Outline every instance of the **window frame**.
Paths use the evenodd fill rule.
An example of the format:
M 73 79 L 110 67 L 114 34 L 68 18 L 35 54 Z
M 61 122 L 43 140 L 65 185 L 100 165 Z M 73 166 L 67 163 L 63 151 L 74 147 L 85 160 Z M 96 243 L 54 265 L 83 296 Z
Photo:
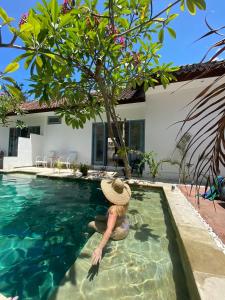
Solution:
M 60 117 L 56 116 L 48 116 L 47 119 L 47 125 L 58 125 L 62 124 L 62 119 Z M 51 122 L 48 120 L 52 120 L 50 119 L 55 120 L 53 119 L 58 120 L 58 122 L 56 121 Z

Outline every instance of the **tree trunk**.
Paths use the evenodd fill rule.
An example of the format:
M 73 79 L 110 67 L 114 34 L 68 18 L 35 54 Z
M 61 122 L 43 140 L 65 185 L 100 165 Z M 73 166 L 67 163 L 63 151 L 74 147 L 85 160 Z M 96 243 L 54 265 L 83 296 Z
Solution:
M 124 169 L 125 177 L 127 179 L 131 178 L 131 169 L 129 164 L 128 155 L 126 149 L 125 141 L 124 141 L 122 132 L 120 127 L 119 124 L 118 116 L 116 114 L 114 104 L 112 100 L 112 95 L 111 98 L 107 91 L 107 89 L 101 79 L 98 82 L 98 84 L 104 100 L 104 104 L 107 120 L 109 132 L 109 135 L 113 142 L 115 147 L 119 149 L 122 149 L 123 154 L 122 157 L 124 165 Z M 119 142 L 119 144 L 117 141 L 114 135 L 112 127 L 112 122 L 115 126 L 118 134 Z

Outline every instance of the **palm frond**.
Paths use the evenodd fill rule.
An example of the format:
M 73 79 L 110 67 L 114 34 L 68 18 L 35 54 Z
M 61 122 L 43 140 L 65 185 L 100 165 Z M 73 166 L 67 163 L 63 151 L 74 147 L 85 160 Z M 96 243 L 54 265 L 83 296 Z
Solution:
M 201 185 L 204 182 L 206 186 L 214 182 L 216 177 L 221 173 L 221 168 L 225 167 L 225 80 L 224 82 L 225 74 L 223 74 L 215 79 L 194 98 L 188 105 L 190 109 L 185 119 L 181 121 L 182 125 L 178 134 L 183 133 L 194 132 L 187 144 L 183 156 L 182 160 L 186 160 L 188 152 L 190 152 L 189 163 L 194 165 L 193 172 L 193 178 L 197 186 Z M 223 36 L 223 38 L 209 47 L 201 62 L 203 62 L 212 49 L 217 49 L 208 62 L 210 63 L 216 60 L 223 53 L 225 53 L 225 40 L 224 35 L 221 31 L 225 29 L 225 25 L 216 29 L 211 26 L 205 18 L 206 27 L 210 30 L 200 37 L 197 41 L 210 36 L 215 35 Z M 220 66 L 224 65 L 224 61 L 222 61 Z
M 212 183 L 215 177 L 221 173 L 221 168 L 225 166 L 225 138 L 224 134 L 225 130 L 225 84 L 222 80 L 225 75 L 223 75 L 218 78 L 198 95 L 190 102 L 191 108 L 183 122 L 181 130 L 186 132 L 195 132 L 191 137 L 186 147 L 183 159 L 187 156 L 187 152 L 191 152 L 189 163 L 194 165 L 193 176 L 196 184 L 199 185 L 206 179 L 206 184 Z M 218 87 L 214 85 L 220 83 Z

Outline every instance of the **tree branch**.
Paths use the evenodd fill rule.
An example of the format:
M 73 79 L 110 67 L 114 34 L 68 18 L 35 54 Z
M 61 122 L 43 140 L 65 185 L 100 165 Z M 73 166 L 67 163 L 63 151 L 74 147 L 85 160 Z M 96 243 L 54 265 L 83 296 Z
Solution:
M 124 33 L 116 34 L 115 37 L 120 37 L 129 33 L 144 26 L 153 21 L 155 21 L 155 19 L 156 19 L 168 9 L 169 9 L 174 6 L 178 3 L 182 1 L 180 0 L 178 0 L 176 1 L 158 13 L 158 14 L 144 22 L 138 25 L 133 27 L 134 28 L 127 29 L 129 30 L 122 32 Z

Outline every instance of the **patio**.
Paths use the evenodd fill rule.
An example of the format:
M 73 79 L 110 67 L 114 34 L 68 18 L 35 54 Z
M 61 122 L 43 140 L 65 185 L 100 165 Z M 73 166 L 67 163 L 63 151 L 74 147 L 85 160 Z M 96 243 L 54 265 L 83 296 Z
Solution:
M 184 195 L 197 211 L 206 222 L 213 230 L 216 233 L 223 243 L 225 243 L 225 202 L 218 200 L 214 200 L 215 208 L 214 207 L 213 202 L 202 198 L 200 198 L 200 204 L 198 208 L 197 202 L 197 198 L 195 197 L 196 191 L 194 187 L 193 187 L 192 191 L 190 186 L 179 185 L 179 188 Z M 200 191 L 200 192 L 204 192 L 204 188 L 203 187 Z

